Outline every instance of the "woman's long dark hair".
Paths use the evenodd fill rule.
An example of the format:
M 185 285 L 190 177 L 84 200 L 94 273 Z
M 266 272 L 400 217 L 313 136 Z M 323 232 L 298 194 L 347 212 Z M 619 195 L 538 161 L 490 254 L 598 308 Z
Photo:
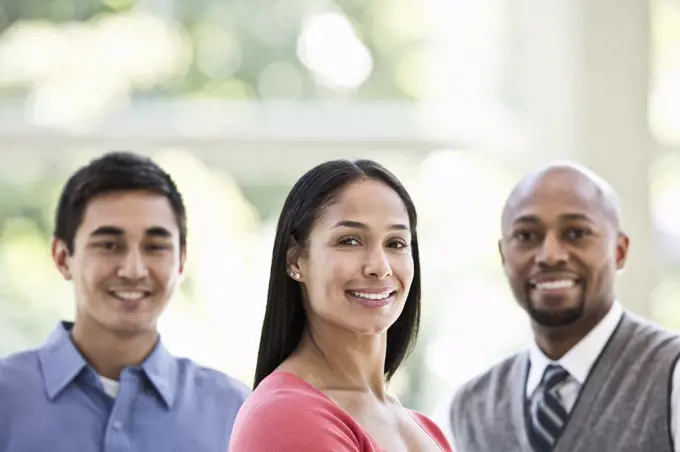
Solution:
M 414 265 L 414 275 L 403 311 L 395 323 L 388 329 L 386 359 L 384 369 L 385 377 L 388 382 L 415 345 L 419 327 L 421 288 L 419 253 L 416 231 L 417 221 L 416 210 L 408 192 L 394 175 L 378 163 L 368 160 L 334 160 L 318 165 L 302 176 L 292 188 L 286 199 L 278 222 L 273 251 L 266 307 L 261 334 L 254 384 L 254 388 L 288 358 L 299 344 L 307 321 L 300 284 L 287 275 L 287 253 L 291 244 L 291 237 L 301 248 L 306 248 L 313 225 L 331 201 L 348 185 L 359 180 L 376 180 L 385 183 L 399 195 L 407 210 L 412 236 L 411 249 Z

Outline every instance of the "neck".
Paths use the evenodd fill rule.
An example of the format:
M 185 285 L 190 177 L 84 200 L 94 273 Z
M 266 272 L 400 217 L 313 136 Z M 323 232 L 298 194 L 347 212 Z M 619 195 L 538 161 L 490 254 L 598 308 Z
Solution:
M 305 329 L 300 344 L 291 358 L 301 363 L 299 368 L 304 369 L 300 376 L 312 382 L 317 387 L 330 390 L 369 391 L 378 399 L 382 401 L 387 400 L 384 370 L 387 340 L 387 333 L 376 335 L 359 335 L 335 326 L 326 324 L 320 325 L 311 324 Z
M 613 303 L 608 303 L 605 308 L 593 313 L 589 315 L 583 315 L 580 320 L 570 325 L 561 327 L 548 327 L 533 323 L 533 327 L 535 339 L 539 347 L 547 357 L 554 361 L 559 360 L 575 346 L 598 325 L 611 309 Z
M 126 336 L 118 335 L 108 330 L 92 325 L 86 321 L 76 321 L 72 331 L 72 339 L 76 347 L 81 353 L 89 364 L 95 369 L 98 374 L 107 378 L 118 380 L 123 368 L 140 365 L 152 351 L 157 341 L 157 332 L 153 330 L 143 333 Z

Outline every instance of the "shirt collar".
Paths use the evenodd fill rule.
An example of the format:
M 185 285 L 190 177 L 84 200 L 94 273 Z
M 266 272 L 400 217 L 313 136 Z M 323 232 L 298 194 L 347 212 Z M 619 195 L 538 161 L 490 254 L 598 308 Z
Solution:
M 49 398 L 52 400 L 58 396 L 65 387 L 69 385 L 87 364 L 72 342 L 70 336 L 70 332 L 73 326 L 72 322 L 60 322 L 47 339 L 38 352 L 45 388 Z
M 70 335 L 73 326 L 73 322 L 60 322 L 43 345 L 38 351 L 45 387 L 50 400 L 56 398 L 80 373 L 88 364 L 72 342 Z M 159 338 L 152 352 L 140 366 L 150 382 L 168 409 L 171 409 L 175 402 L 177 365 L 176 361 L 163 345 Z
M 167 350 L 163 345 L 159 337 L 157 343 L 152 352 L 141 365 L 141 367 L 155 389 L 162 399 L 168 409 L 172 408 L 174 404 L 176 396 L 176 382 L 177 364 L 176 360 Z
M 592 367 L 619 323 L 624 312 L 620 303 L 615 300 L 607 314 L 588 334 L 565 354 L 561 359 L 554 361 L 547 357 L 533 340 L 529 351 L 530 367 L 526 390 L 528 396 L 532 394 L 539 385 L 547 366 L 551 364 L 557 364 L 564 368 L 580 385 L 584 384 Z

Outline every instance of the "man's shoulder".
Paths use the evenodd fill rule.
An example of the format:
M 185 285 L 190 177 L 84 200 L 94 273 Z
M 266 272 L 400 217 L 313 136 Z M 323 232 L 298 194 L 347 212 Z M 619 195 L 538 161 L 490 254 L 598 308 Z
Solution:
M 477 400 L 485 400 L 491 395 L 497 393 L 513 379 L 513 373 L 524 370 L 527 363 L 527 352 L 521 352 L 506 358 L 505 359 L 469 380 L 458 389 L 453 397 L 452 406 L 453 410 L 460 409 L 464 410 Z
M 657 337 L 663 340 L 674 342 L 676 345 L 680 339 L 680 332 L 672 330 L 653 321 L 642 317 L 629 311 L 625 311 L 625 318 L 636 327 L 643 336 L 652 336 Z
M 249 395 L 251 391 L 246 384 L 224 372 L 211 367 L 200 364 L 188 358 L 175 358 L 179 372 L 180 378 L 185 380 L 185 382 L 212 396 L 228 398 L 230 400 L 234 400 L 241 404 Z
M 11 384 L 25 384 L 34 379 L 40 375 L 40 366 L 38 352 L 35 348 L 14 353 L 0 359 L 0 389 Z
M 638 316 L 630 312 L 626 312 L 626 320 L 628 324 L 633 326 L 629 334 L 632 339 L 631 344 L 635 353 L 641 353 L 641 349 L 650 351 L 655 355 L 659 353 L 663 353 L 674 358 L 680 357 L 680 332 L 669 329 L 647 319 Z
M 37 350 L 24 350 L 26 351 L 17 352 L 0 359 L 0 399 L 5 403 L 12 403 L 13 398 L 18 397 L 24 398 L 32 393 L 41 394 L 43 381 Z

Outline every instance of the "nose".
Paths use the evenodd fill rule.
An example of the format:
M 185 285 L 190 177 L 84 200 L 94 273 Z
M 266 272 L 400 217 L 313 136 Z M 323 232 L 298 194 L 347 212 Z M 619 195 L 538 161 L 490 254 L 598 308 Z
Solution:
M 558 237 L 553 234 L 547 234 L 536 256 L 536 263 L 543 266 L 552 267 L 566 263 L 568 259 L 568 253 L 562 245 Z
M 368 252 L 364 268 L 364 272 L 365 276 L 370 277 L 377 278 L 381 280 L 384 279 L 392 274 L 392 270 L 387 257 L 382 246 L 377 246 Z
M 142 255 L 136 250 L 132 249 L 126 253 L 125 257 L 118 270 L 118 277 L 131 280 L 139 280 L 148 276 L 148 267 Z

